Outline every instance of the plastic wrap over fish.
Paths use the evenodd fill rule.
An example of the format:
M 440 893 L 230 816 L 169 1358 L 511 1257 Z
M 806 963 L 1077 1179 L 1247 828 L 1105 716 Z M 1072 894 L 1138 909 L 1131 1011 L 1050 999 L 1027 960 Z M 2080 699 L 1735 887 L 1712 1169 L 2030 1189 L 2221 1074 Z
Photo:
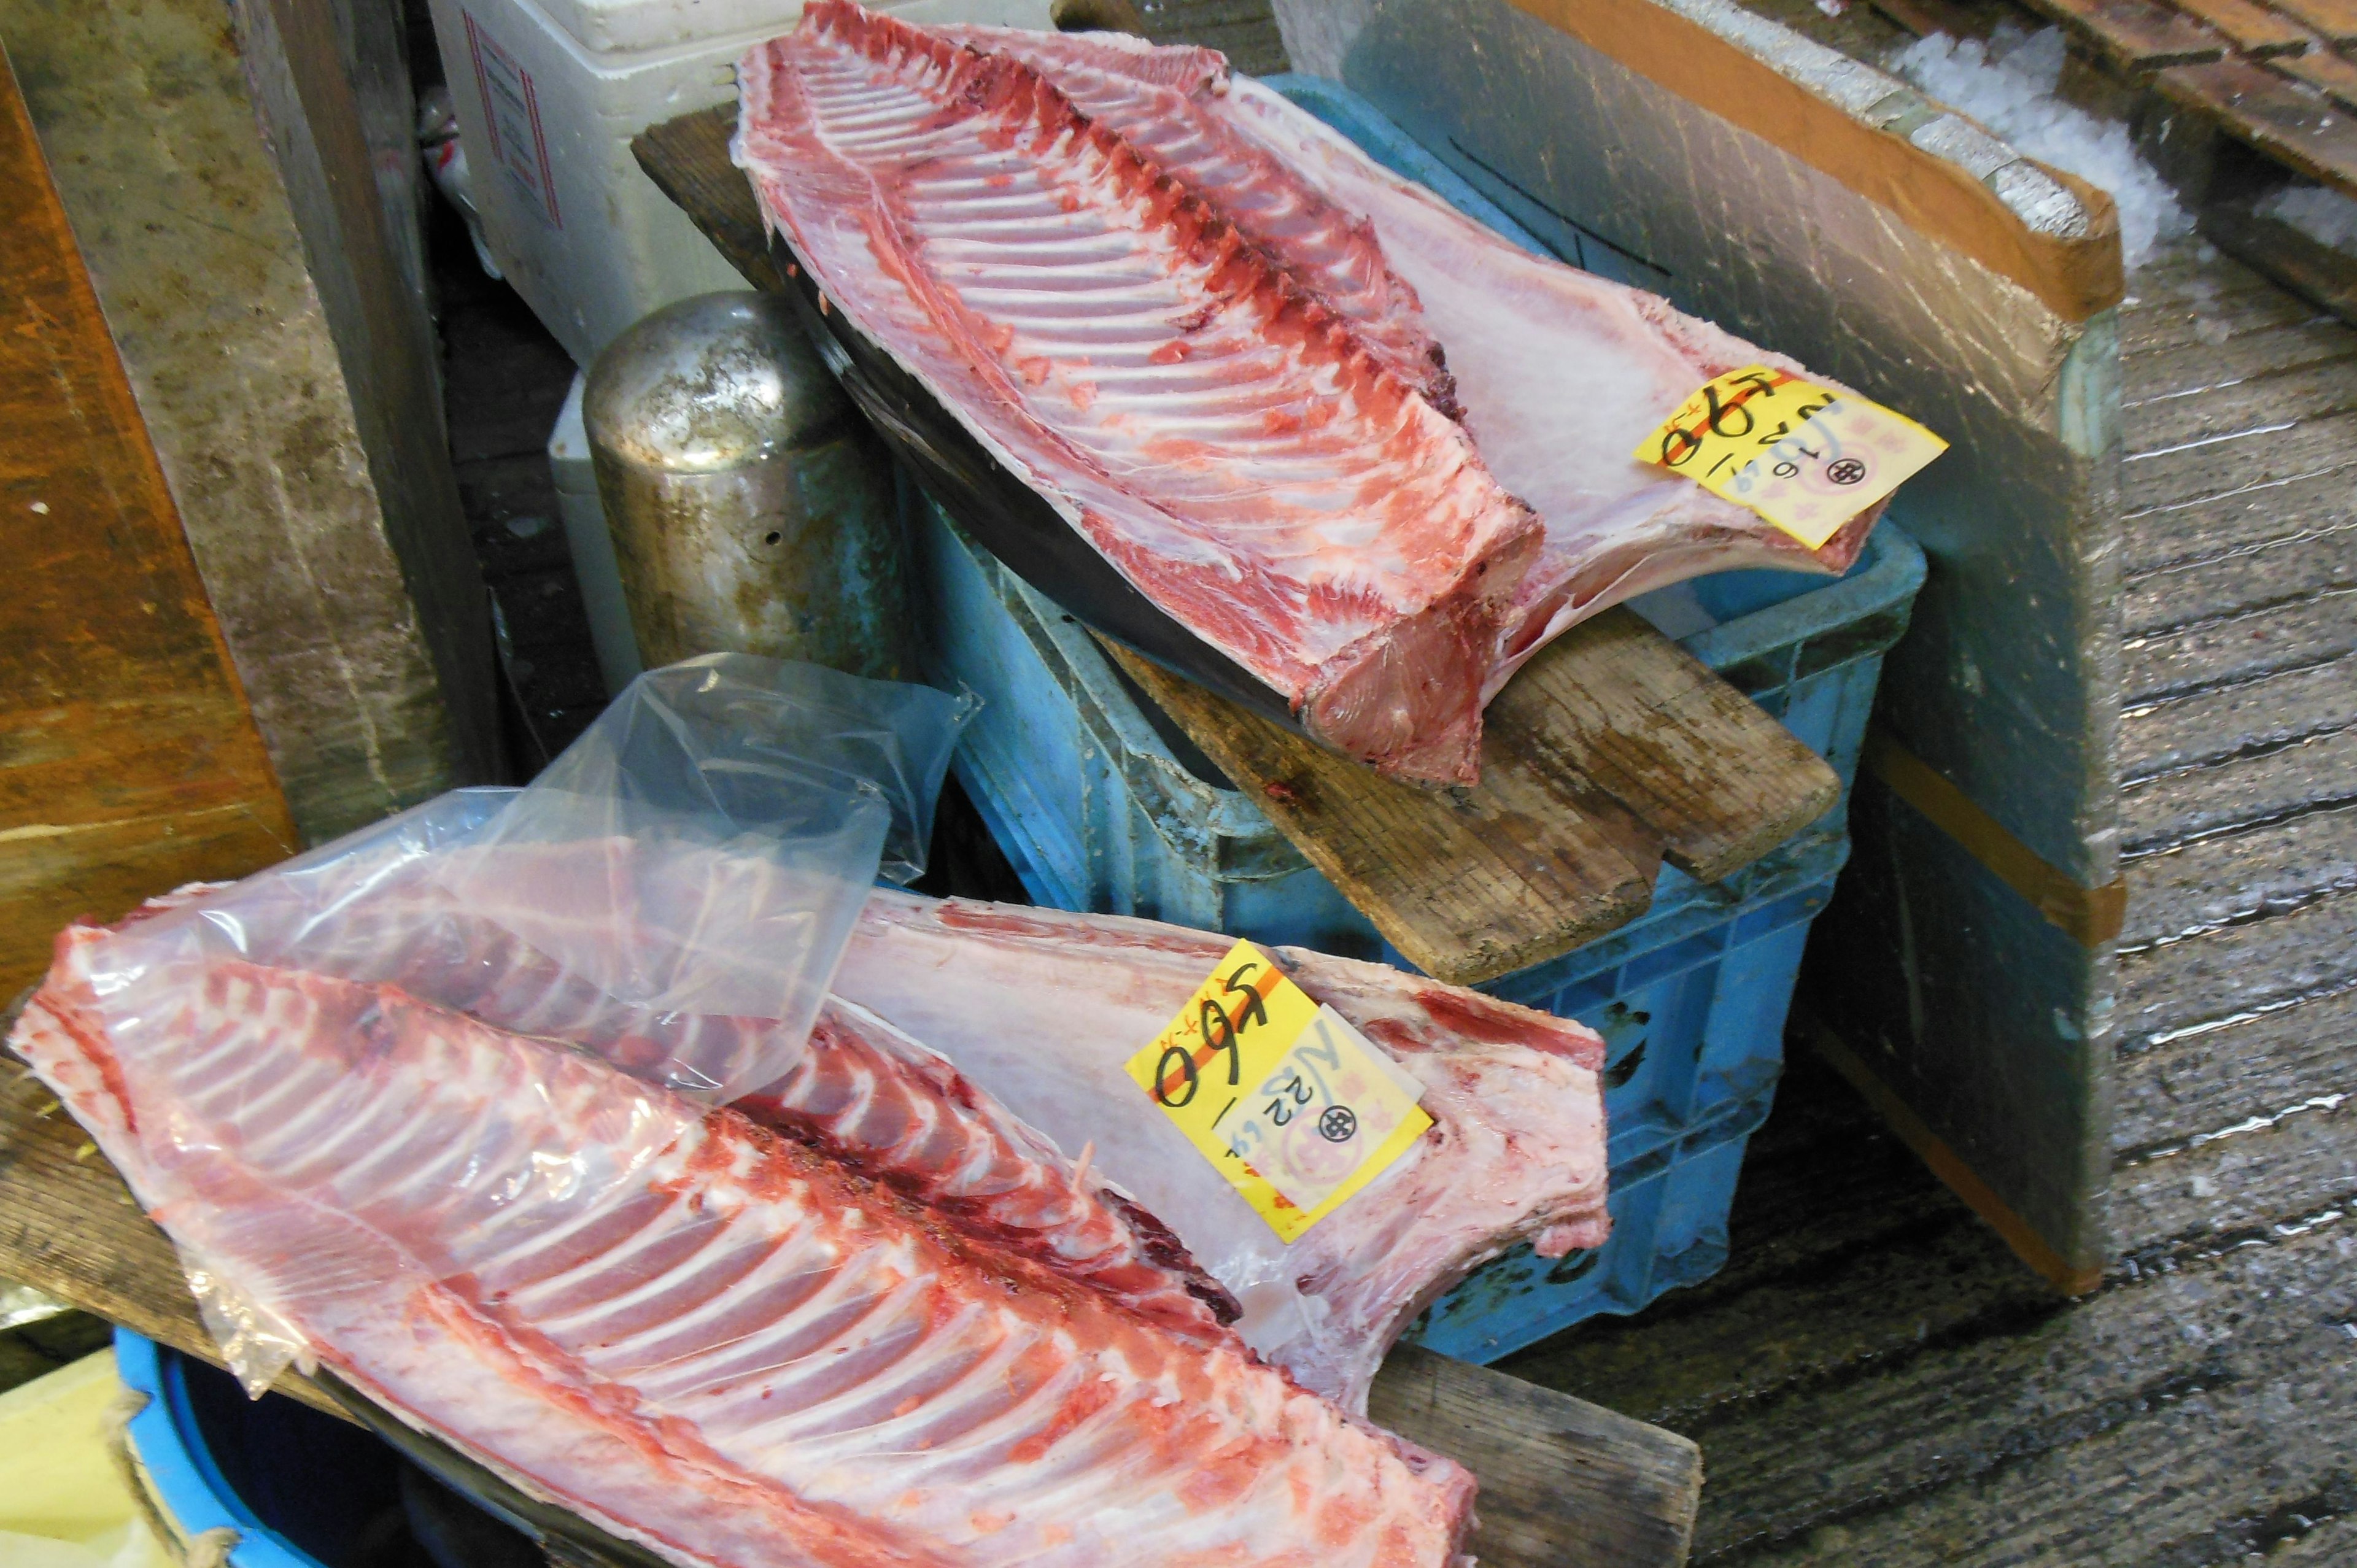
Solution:
M 259 875 L 130 926 L 106 944 L 106 984 L 127 994 L 221 957 L 372 983 L 393 983 L 465 1007 L 447 993 L 470 974 L 486 989 L 481 931 L 441 918 L 444 910 L 491 910 L 506 940 L 597 1002 L 607 1055 L 635 1076 L 705 1101 L 728 1100 L 790 1069 L 821 1005 L 851 927 L 879 872 L 902 881 L 920 872 L 933 799 L 973 700 L 750 655 L 709 655 L 643 674 L 529 789 L 457 791 Z M 498 857 L 524 846 L 544 850 L 542 898 L 529 906 L 501 896 Z M 657 865 L 697 867 L 700 876 L 649 874 Z
M 1217 1322 L 1142 1311 L 1060 1253 L 862 1172 L 830 1150 L 624 1075 L 597 1056 L 428 1002 L 403 988 L 251 961 L 206 943 L 161 940 L 202 906 L 168 903 L 114 929 L 74 926 L 11 1038 L 177 1243 L 216 1335 L 251 1388 L 298 1359 L 519 1488 L 684 1568 L 949 1568 L 952 1564 L 1083 1568 L 1181 1562 L 1415 1568 L 1457 1563 L 1474 1487 L 1462 1468 L 1364 1424 L 1260 1361 Z

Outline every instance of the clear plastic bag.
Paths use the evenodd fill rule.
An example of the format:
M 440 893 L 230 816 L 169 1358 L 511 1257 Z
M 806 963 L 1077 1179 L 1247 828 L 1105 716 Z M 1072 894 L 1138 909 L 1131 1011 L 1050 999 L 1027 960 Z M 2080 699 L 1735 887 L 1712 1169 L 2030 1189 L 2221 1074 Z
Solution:
M 974 699 L 746 655 L 717 653 L 644 673 L 529 788 L 455 792 L 190 904 L 187 924 L 144 922 L 118 942 L 124 962 L 170 963 L 174 943 L 348 980 L 398 984 L 423 1000 L 477 1014 L 525 983 L 550 993 L 531 1022 L 663 1087 L 716 1103 L 768 1082 L 793 1065 L 858 912 L 878 875 L 903 881 L 921 873 L 934 797 Z
M 694 1108 L 667 1096 L 621 1095 L 602 1120 L 561 1103 L 565 1047 L 593 1054 L 660 1088 L 712 1104 L 775 1080 L 798 1061 L 853 923 L 877 880 L 920 874 L 936 792 L 974 699 L 742 655 L 712 655 L 643 674 L 534 784 L 522 789 L 460 789 L 232 886 L 183 888 L 112 929 L 74 927 L 19 1036 L 30 1058 L 134 1178 L 150 1211 L 169 1213 L 191 1283 L 231 1366 L 257 1391 L 308 1347 L 275 1302 L 315 1297 L 355 1233 L 301 1246 L 303 1205 L 225 1197 L 242 1169 L 324 1183 L 359 1216 L 372 1199 L 365 1145 L 343 1173 L 284 1164 L 289 1145 L 392 1116 L 404 1100 L 412 1133 L 430 1106 L 447 1108 L 453 1160 L 433 1172 L 437 1207 L 471 1213 L 479 1236 L 451 1235 L 448 1259 L 350 1260 L 356 1273 L 436 1273 L 522 1213 L 593 1211 L 693 1124 Z M 421 1179 L 387 1164 L 387 1184 Z M 461 1014 L 498 1034 L 472 1037 Z

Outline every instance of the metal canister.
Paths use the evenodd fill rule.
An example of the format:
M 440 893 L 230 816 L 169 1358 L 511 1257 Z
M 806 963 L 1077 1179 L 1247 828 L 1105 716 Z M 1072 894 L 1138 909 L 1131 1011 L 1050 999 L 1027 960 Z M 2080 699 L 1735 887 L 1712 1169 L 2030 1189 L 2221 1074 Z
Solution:
M 740 651 L 809 661 L 871 677 L 907 677 L 909 601 L 905 551 L 888 456 L 812 348 L 785 300 L 745 291 L 698 295 L 651 313 L 599 354 L 585 386 L 583 418 L 640 656 L 651 668 L 705 652 Z

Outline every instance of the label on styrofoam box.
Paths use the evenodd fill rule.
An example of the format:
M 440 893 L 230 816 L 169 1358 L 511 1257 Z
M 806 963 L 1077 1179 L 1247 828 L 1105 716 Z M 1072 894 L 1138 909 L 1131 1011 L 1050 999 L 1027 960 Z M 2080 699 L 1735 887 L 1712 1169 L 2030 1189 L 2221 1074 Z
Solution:
M 1887 496 L 1947 448 L 1947 443 L 1920 424 L 1866 399 L 1818 386 L 1783 371 L 1756 365 L 1717 377 L 1700 389 L 1638 447 L 1635 458 L 1693 478 L 1709 490 L 1752 510 L 1812 549 L 1819 548 L 1849 520 Z
M 1129 1074 L 1284 1241 L 1291 1243 L 1397 1160 L 1432 1122 L 1418 1105 L 1418 1083 L 1331 1008 L 1311 1001 L 1257 946 L 1239 941 L 1167 1027 L 1129 1060 Z

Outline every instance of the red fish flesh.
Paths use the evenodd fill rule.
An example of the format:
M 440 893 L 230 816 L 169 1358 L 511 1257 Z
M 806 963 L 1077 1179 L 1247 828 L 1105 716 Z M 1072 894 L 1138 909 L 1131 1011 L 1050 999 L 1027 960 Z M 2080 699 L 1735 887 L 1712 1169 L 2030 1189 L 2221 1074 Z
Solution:
M 884 255 L 886 220 L 856 207 L 825 211 L 845 191 L 784 177 L 790 157 L 849 145 L 885 122 L 879 80 L 922 59 L 942 81 L 1006 81 L 1019 66 L 1050 86 L 1099 145 L 1119 144 L 1159 181 L 1216 216 L 1294 290 L 1335 310 L 1366 350 L 1437 410 L 1461 420 L 1495 481 L 1541 519 L 1541 547 L 1520 567 L 1473 693 L 1457 689 L 1462 663 L 1425 663 L 1418 645 L 1400 643 L 1383 678 L 1449 690 L 1391 703 L 1408 722 L 1438 724 L 1428 740 L 1384 752 L 1353 745 L 1348 706 L 1300 713 L 1310 733 L 1404 777 L 1467 782 L 1478 772 L 1479 710 L 1535 651 L 1571 625 L 1628 597 L 1703 573 L 1752 566 L 1837 573 L 1852 564 L 1881 506 L 1869 507 L 1815 551 L 1745 509 L 1631 456 L 1640 441 L 1706 380 L 1749 364 L 1802 369 L 1641 293 L 1528 254 L 1372 162 L 1346 139 L 1259 83 L 1232 77 L 1218 52 L 1104 35 L 1068 36 L 956 25 L 920 30 L 833 3 L 809 8 L 802 32 L 748 55 L 741 151 L 771 216 L 807 257 L 803 227 L 824 221 L 842 263 Z M 1072 306 L 1028 270 L 1066 246 L 1069 222 L 1042 199 L 985 206 L 1007 247 L 1006 255 L 962 251 L 943 259 L 943 280 L 953 293 L 989 268 L 979 307 L 1002 328 L 1052 324 Z M 1163 535 L 1126 532 L 1130 513 L 1107 508 L 1089 529 L 1106 554 L 1172 615 L 1233 656 L 1200 600 L 1165 595 L 1137 569 Z M 813 255 L 822 284 L 864 328 L 866 282 Z M 1086 379 L 1091 348 L 1060 326 L 1035 361 Z M 1184 386 L 1139 374 L 1120 383 L 1140 399 L 1123 416 L 1156 417 L 1152 393 Z M 853 94 L 846 135 L 819 109 L 793 107 L 837 88 Z M 894 178 L 888 157 L 866 160 L 879 192 Z M 883 139 L 892 156 L 920 156 L 898 130 Z M 1226 463 L 1246 475 L 1259 450 L 1246 443 Z M 1057 470 L 1033 461 L 1022 470 L 1052 489 Z M 941 46 L 1006 65 L 994 74 Z M 1347 574 L 1348 563 L 1320 560 L 1304 571 Z M 879 336 L 904 359 L 916 350 L 903 337 Z M 901 262 L 864 264 L 923 266 L 921 246 Z M 827 60 L 823 88 L 801 85 Z M 927 343 L 955 351 L 950 333 Z
M 1124 1063 L 1167 1023 L 1231 945 L 1231 940 L 1152 922 L 876 892 L 862 914 L 802 1064 L 741 1107 L 925 1203 L 951 1203 L 970 1221 L 1014 1236 L 1079 1283 L 1181 1327 L 1234 1319 L 1250 1347 L 1309 1387 L 1357 1411 L 1387 1348 L 1419 1310 L 1480 1263 L 1525 1240 L 1547 1257 L 1600 1244 L 1609 1231 L 1601 1041 L 1580 1025 L 1391 969 L 1284 948 L 1277 956 L 1307 993 L 1335 1009 L 1417 1079 L 1435 1129 L 1382 1177 L 1289 1247 L 1275 1237 L 1125 1075 Z M 240 886 L 231 904 L 244 953 L 355 980 L 385 983 L 509 1030 L 565 1040 L 640 1070 L 669 1059 L 758 1059 L 772 1054 L 769 1020 L 649 1015 L 617 1004 L 588 978 L 543 955 L 659 942 L 662 934 L 609 931 L 570 913 L 580 867 L 639 853 L 622 841 L 608 845 L 509 846 L 393 866 L 353 854 L 301 899 L 267 877 Z M 732 877 L 685 863 L 673 868 L 684 886 L 736 886 Z M 434 871 L 455 871 L 474 896 L 456 901 Z
M 1461 1468 L 1367 1427 L 1265 1366 L 1217 1326 L 1179 1328 L 1131 1311 L 1013 1247 L 725 1110 L 705 1111 L 582 1054 L 423 1004 L 403 991 L 218 958 L 109 976 L 114 933 L 74 928 L 12 1041 L 91 1133 L 193 1264 L 232 1286 L 246 1316 L 268 1323 L 403 1421 L 444 1438 L 523 1489 L 683 1565 L 948 1568 L 952 1564 L 1361 1564 L 1392 1568 L 1454 1562 L 1469 1517 L 1471 1480 Z
M 1039 71 L 1009 55 L 984 56 L 899 21 L 820 0 L 794 35 L 755 48 L 739 67 L 744 109 L 737 147 L 768 213 L 848 319 L 914 372 L 1000 462 L 1026 478 L 1146 596 L 1285 699 L 1312 736 L 1407 777 L 1469 782 L 1476 776 L 1480 692 L 1521 579 L 1542 542 L 1536 518 L 1491 478 L 1466 430 L 1436 403 L 1415 330 L 1380 308 L 1355 318 L 1245 237 L 1219 205 L 1171 176 L 1125 137 L 1082 116 Z

